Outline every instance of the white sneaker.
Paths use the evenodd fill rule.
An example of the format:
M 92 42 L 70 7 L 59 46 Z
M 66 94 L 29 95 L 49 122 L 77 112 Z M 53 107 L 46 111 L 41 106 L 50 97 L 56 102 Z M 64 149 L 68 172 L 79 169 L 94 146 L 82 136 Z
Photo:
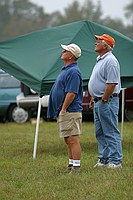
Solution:
M 121 162 L 120 164 L 108 163 L 107 166 L 107 168 L 113 169 L 118 168 L 122 168 Z
M 104 164 L 100 162 L 100 158 L 98 161 L 94 166 L 94 168 L 99 168 L 104 167 L 108 164 Z

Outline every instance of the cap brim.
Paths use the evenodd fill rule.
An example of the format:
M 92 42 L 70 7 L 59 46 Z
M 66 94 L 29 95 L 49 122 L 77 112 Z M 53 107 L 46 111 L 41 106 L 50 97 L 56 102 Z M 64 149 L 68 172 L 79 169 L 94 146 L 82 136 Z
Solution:
M 67 45 L 65 45 L 61 44 L 61 46 L 64 50 L 68 50 Z
M 98 39 L 103 39 L 102 36 L 95 35 L 95 38 Z

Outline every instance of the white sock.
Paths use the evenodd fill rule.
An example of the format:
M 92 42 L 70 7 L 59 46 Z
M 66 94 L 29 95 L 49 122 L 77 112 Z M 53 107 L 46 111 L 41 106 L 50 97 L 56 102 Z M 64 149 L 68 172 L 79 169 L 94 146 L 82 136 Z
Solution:
M 73 160 L 73 166 L 76 167 L 80 167 L 80 160 Z
M 73 165 L 73 159 L 69 159 L 69 165 Z

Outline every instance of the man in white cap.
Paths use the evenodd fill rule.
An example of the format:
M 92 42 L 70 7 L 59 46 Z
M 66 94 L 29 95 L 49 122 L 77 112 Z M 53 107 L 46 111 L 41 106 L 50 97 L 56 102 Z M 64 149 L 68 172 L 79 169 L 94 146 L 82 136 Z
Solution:
M 50 95 L 48 107 L 48 118 L 58 119 L 57 120 L 58 128 L 60 136 L 61 137 L 63 137 L 68 149 L 68 169 L 70 172 L 74 172 L 79 171 L 80 166 L 81 152 L 81 148 L 79 138 L 80 133 L 81 135 L 82 115 L 82 100 L 83 96 L 82 85 L 82 80 L 80 70 L 77 64 L 77 60 L 81 55 L 81 50 L 79 46 L 75 44 L 64 45 L 60 44 L 63 49 L 61 59 L 64 61 L 64 65 L 53 86 L 51 90 Z

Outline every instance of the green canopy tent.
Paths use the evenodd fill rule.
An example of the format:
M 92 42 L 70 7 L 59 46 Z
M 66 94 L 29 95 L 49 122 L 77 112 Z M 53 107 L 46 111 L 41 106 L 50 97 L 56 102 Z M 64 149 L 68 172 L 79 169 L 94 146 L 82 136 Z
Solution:
M 25 35 L 6 41 L 0 43 L 0 68 L 1 68 L 18 79 L 25 84 L 37 92 L 40 96 L 48 94 L 56 78 L 60 71 L 63 64 L 62 60 L 60 59 L 62 50 L 60 44 L 64 44 L 75 43 L 81 47 L 82 51 L 82 55 L 78 62 L 82 73 L 83 83 L 84 89 L 87 89 L 87 86 L 90 75 L 96 61 L 96 57 L 97 55 L 94 51 L 95 39 L 94 34 L 100 35 L 104 33 L 109 34 L 114 37 L 116 41 L 116 45 L 113 52 L 118 59 L 120 63 L 121 67 L 121 73 L 122 87 L 126 88 L 129 87 L 133 87 L 133 41 L 120 33 L 116 31 L 89 21 L 84 20 L 56 27 L 42 30 Z M 37 128 L 38 130 L 38 123 Z
M 133 40 L 130 39 L 121 34 L 120 33 L 108 28 L 89 21 L 83 21 L 76 22 L 52 28 L 42 30 L 18 37 L 14 39 L 6 41 L 0 43 L 0 67 L 10 74 L 14 76 L 34 90 L 40 95 L 49 94 L 51 87 L 60 71 L 63 64 L 62 60 L 60 58 L 62 50 L 60 44 L 64 44 L 75 43 L 81 47 L 82 51 L 82 55 L 78 62 L 80 67 L 84 83 L 84 87 L 87 87 L 88 80 L 90 76 L 93 67 L 96 61 L 96 57 L 97 55 L 94 51 L 95 40 L 94 35 L 106 33 L 112 35 L 116 41 L 116 45 L 113 52 L 116 56 L 120 62 L 121 66 L 121 73 L 122 87 L 133 87 Z

